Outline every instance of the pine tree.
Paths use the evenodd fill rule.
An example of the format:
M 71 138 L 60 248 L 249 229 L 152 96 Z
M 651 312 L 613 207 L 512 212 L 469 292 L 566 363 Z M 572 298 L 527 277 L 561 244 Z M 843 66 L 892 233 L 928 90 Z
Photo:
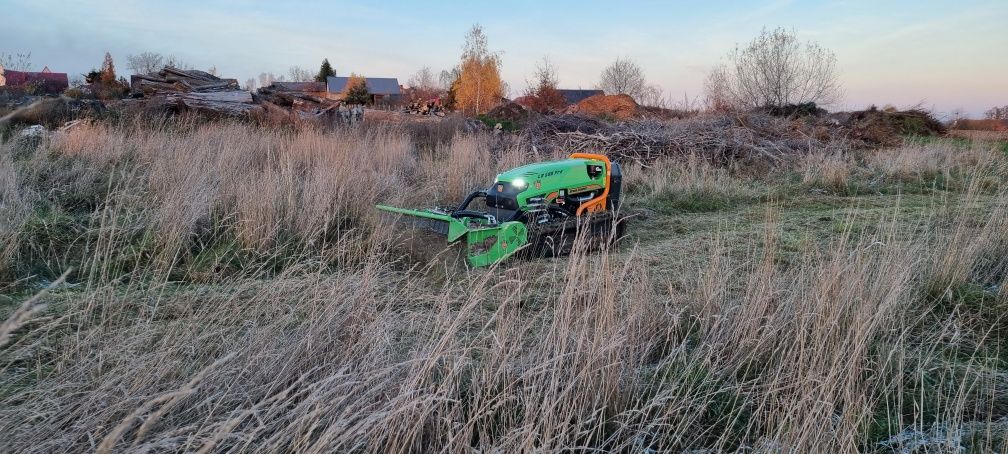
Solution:
M 102 84 L 110 84 L 116 82 L 116 76 L 114 64 L 112 57 L 109 52 L 106 52 L 103 63 L 102 63 L 100 80 Z
M 331 76 L 335 76 L 335 72 L 329 62 L 327 58 L 323 59 L 318 75 L 315 78 L 316 81 L 325 83 L 327 81 L 327 77 Z
M 84 74 L 85 82 L 89 84 L 96 84 L 100 82 L 102 75 L 101 71 L 92 68 L 88 73 Z

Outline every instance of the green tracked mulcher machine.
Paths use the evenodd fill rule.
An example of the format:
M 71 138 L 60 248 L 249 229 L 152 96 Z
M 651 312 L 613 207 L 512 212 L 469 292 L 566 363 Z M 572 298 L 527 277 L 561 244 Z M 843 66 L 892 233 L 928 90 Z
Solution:
M 568 253 L 579 230 L 589 236 L 591 242 L 601 244 L 621 237 L 624 223 L 616 214 L 619 208 L 622 176 L 620 165 L 599 154 L 574 153 L 568 159 L 527 165 L 499 174 L 491 187 L 473 192 L 455 209 L 434 208 L 423 210 L 414 210 L 378 205 L 379 210 L 409 216 L 415 225 L 446 235 L 449 244 L 465 239 L 467 261 L 474 267 L 488 266 L 522 251 L 531 255 L 558 255 Z

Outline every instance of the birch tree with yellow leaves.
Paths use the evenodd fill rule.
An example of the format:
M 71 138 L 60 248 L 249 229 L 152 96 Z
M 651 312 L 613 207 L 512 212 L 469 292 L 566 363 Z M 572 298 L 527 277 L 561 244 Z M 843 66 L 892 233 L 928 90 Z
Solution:
M 459 75 L 454 94 L 457 108 L 470 115 L 485 113 L 498 103 L 504 94 L 504 87 L 500 74 L 500 58 L 498 53 L 488 51 L 486 35 L 480 25 L 476 24 L 468 31 L 463 49 Z

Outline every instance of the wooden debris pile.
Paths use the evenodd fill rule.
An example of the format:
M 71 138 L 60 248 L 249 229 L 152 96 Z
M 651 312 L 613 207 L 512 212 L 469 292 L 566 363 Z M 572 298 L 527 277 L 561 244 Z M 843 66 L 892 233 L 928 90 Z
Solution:
M 409 114 L 416 115 L 432 115 L 440 117 L 445 116 L 445 112 L 439 98 L 433 98 L 435 99 L 423 100 L 417 100 L 412 102 L 405 107 L 404 111 Z
M 136 74 L 131 76 L 131 91 L 134 96 L 147 95 L 162 93 L 176 93 L 209 92 L 235 90 L 240 89 L 237 79 L 227 79 L 218 77 L 206 72 L 197 70 L 183 70 L 168 66 L 155 73 L 143 74 Z
M 173 112 L 189 111 L 211 116 L 245 116 L 257 108 L 251 93 L 241 90 L 236 79 L 222 78 L 200 70 L 184 70 L 167 66 L 158 72 L 145 74 L 136 74 L 131 76 L 131 93 L 134 98 L 144 98 L 144 102 L 149 110 L 162 110 Z
M 348 123 L 352 112 L 340 112 L 340 103 L 299 90 L 291 90 L 292 85 L 310 85 L 306 84 L 274 85 L 260 89 L 256 94 L 241 89 L 236 79 L 223 78 L 198 70 L 183 70 L 172 67 L 166 67 L 155 73 L 131 75 L 131 91 L 134 98 L 144 98 L 138 101 L 149 112 L 181 113 L 186 112 L 208 117 L 226 117 L 249 118 L 272 123 L 289 123 L 301 120 L 323 120 L 329 122 L 341 122 L 345 116 Z
M 286 110 L 302 118 L 313 118 L 327 115 L 331 112 L 340 108 L 341 103 L 338 101 L 314 95 L 315 91 L 310 92 L 290 89 L 283 85 L 276 84 L 258 89 L 254 96 L 255 102 L 259 104 L 269 104 L 274 107 Z
M 239 116 L 246 115 L 256 108 L 253 98 L 251 93 L 243 90 L 231 90 L 227 91 L 169 93 L 163 95 L 166 103 L 178 106 L 182 110 L 194 111 L 207 114 L 231 116 Z

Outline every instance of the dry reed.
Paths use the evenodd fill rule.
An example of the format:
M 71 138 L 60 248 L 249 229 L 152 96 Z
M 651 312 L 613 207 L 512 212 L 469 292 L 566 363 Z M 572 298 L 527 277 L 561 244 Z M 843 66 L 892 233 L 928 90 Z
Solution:
M 945 298 L 973 282 L 998 280 L 1004 302 L 1005 200 L 985 219 L 973 216 L 993 161 L 933 156 L 925 148 L 872 163 L 889 174 L 918 176 L 957 162 L 971 170 L 961 200 L 937 199 L 922 228 L 888 219 L 862 233 L 848 220 L 842 233 L 820 248 L 808 243 L 786 267 L 779 262 L 782 220 L 776 208 L 767 208 L 762 235 L 732 254 L 724 238 L 714 234 L 703 268 L 679 267 L 682 287 L 652 273 L 647 249 L 588 252 L 582 243 L 550 270 L 509 262 L 486 271 L 450 269 L 451 279 L 431 279 L 422 271 L 402 271 L 395 253 L 395 234 L 372 214 L 376 201 L 416 205 L 430 199 L 447 202 L 528 157 L 517 149 L 495 150 L 488 137 L 459 136 L 428 158 L 399 130 L 358 129 L 336 133 L 265 131 L 238 125 L 168 129 L 110 130 L 96 124 L 42 146 L 20 171 L 12 160 L 0 161 L 4 194 L 40 194 L 73 207 L 91 223 L 72 243 L 86 251 L 78 279 L 86 285 L 38 297 L 60 316 L 19 321 L 20 333 L 0 353 L 0 448 L 7 452 L 98 451 L 313 451 L 407 452 L 426 451 L 685 451 L 851 452 L 908 446 L 927 434 L 944 436 L 936 446 L 952 450 L 970 436 L 974 446 L 1005 449 L 1001 428 L 1008 383 L 986 345 L 1001 340 L 995 321 L 964 316 L 970 300 Z M 752 200 L 761 193 L 753 184 L 696 158 L 682 166 L 663 162 L 627 173 L 635 196 L 656 203 L 680 192 L 697 199 Z M 808 161 L 805 176 L 837 185 L 850 174 L 822 168 L 847 167 L 825 158 Z M 221 270 L 246 254 L 260 254 L 223 275 Z M 2 263 L 17 276 L 16 255 Z

